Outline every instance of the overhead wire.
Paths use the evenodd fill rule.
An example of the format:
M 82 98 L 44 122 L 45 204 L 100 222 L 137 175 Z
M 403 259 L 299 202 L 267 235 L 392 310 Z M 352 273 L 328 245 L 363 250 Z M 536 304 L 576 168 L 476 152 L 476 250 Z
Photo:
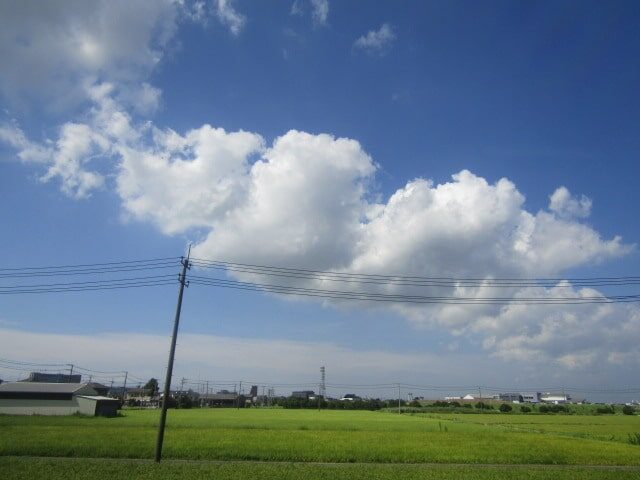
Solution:
M 324 298 L 339 300 L 351 300 L 402 303 L 429 304 L 465 304 L 480 305 L 507 304 L 577 304 L 624 303 L 640 302 L 640 295 L 590 296 L 566 297 L 477 297 L 388 294 L 359 291 L 327 290 L 323 289 L 239 281 L 192 275 L 189 279 L 190 284 L 211 286 L 252 291 L 260 291 L 279 294 Z
M 437 277 L 394 275 L 371 274 L 352 272 L 340 272 L 260 265 L 229 262 L 196 258 L 191 258 L 190 262 L 196 267 L 267 276 L 275 276 L 323 281 L 335 281 L 357 283 L 368 283 L 390 285 L 461 287 L 468 286 L 516 287 L 529 286 L 556 286 L 565 281 L 575 286 L 635 285 L 640 285 L 640 276 L 605 277 L 531 278 L 493 278 L 489 276 L 484 278 L 464 277 Z

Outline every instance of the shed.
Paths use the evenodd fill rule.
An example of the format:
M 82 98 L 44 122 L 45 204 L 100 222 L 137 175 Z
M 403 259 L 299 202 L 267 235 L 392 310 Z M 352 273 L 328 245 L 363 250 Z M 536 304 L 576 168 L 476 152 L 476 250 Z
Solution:
M 99 416 L 112 417 L 117 416 L 117 413 L 119 405 L 119 400 L 117 399 L 102 396 L 78 395 L 77 398 L 79 413 L 90 416 Z

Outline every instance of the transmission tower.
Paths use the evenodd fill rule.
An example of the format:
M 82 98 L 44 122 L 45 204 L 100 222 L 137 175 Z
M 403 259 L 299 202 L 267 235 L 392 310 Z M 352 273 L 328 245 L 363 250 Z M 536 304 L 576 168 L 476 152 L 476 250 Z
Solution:
M 325 372 L 325 368 L 326 367 L 322 366 L 320 367 L 320 371 L 321 379 L 319 389 L 319 396 L 323 398 L 327 397 L 326 396 L 326 383 Z

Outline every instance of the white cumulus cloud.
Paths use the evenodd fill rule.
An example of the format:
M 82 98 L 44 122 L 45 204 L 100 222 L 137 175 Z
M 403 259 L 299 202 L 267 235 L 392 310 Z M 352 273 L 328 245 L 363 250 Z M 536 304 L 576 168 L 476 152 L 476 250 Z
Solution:
M 579 218 L 585 218 L 589 216 L 591 212 L 592 201 L 587 197 L 583 195 L 579 198 L 573 197 L 566 187 L 560 187 L 550 196 L 549 209 L 561 217 L 568 218 L 576 217 Z

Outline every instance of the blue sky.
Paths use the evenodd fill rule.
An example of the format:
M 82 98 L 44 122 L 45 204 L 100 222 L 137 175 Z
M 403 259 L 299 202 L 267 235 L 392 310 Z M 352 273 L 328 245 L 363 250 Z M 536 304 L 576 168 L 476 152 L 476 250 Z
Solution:
M 72 264 L 181 255 L 192 242 L 197 256 L 240 262 L 386 274 L 528 277 L 629 276 L 639 271 L 636 179 L 639 173 L 640 123 L 639 6 L 634 2 L 540 2 L 524 5 L 511 2 L 237 2 L 119 2 L 11 3 L 1 6 L 0 65 L 0 178 L 3 267 Z M 387 308 L 326 304 L 193 286 L 186 294 L 182 329 L 203 351 L 180 342 L 176 373 L 191 378 L 257 378 L 262 382 L 315 381 L 321 363 L 339 383 L 409 382 L 423 384 L 625 386 L 640 360 L 640 350 L 627 340 L 640 331 L 640 313 L 633 304 L 602 310 L 589 306 L 508 311 Z M 177 290 L 172 286 L 128 291 L 3 297 L 0 306 L 2 356 L 28 361 L 73 361 L 93 368 L 138 370 L 140 376 L 161 375 Z M 243 356 L 228 364 L 219 355 L 233 356 L 244 348 L 264 353 L 257 364 Z M 93 347 L 74 350 L 72 337 Z M 110 334 L 119 340 L 102 353 Z M 287 348 L 289 362 L 273 358 Z M 207 340 L 224 348 L 208 353 Z M 35 349 L 36 339 L 50 346 Z

